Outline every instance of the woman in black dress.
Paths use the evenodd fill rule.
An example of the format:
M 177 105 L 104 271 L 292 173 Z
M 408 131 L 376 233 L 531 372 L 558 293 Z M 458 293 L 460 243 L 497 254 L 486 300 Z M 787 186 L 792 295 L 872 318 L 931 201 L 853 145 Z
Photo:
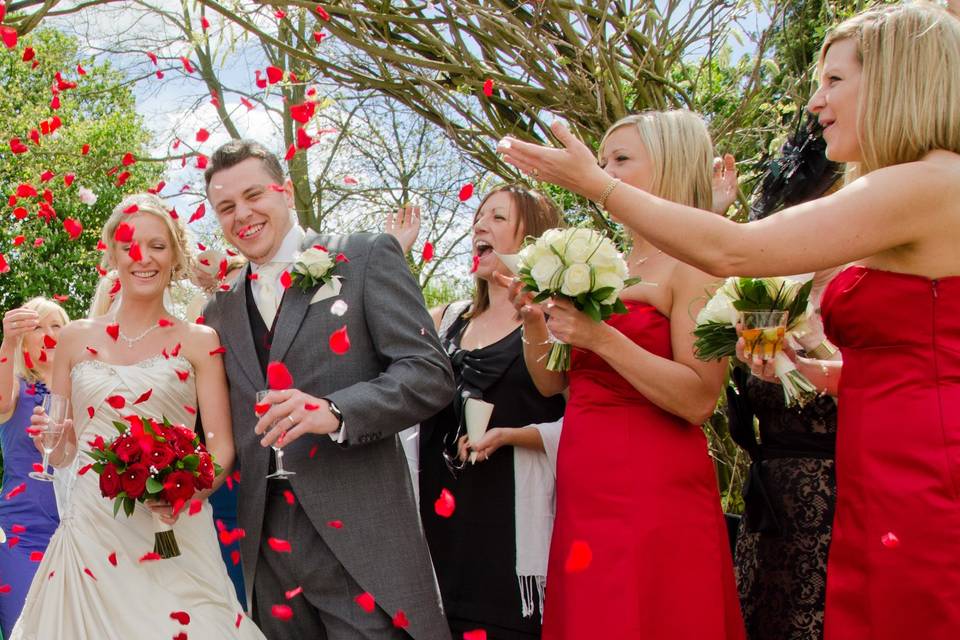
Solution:
M 743 367 L 734 368 L 735 389 L 728 390 L 731 434 L 736 442 L 749 453 L 752 463 L 744 494 L 746 507 L 737 538 L 735 559 L 739 593 L 749 640 L 819 640 L 823 635 L 827 556 L 835 502 L 834 449 L 837 420 L 836 401 L 823 394 L 802 408 L 786 408 L 779 384 L 753 376 Z M 773 162 L 751 212 L 751 219 L 762 218 L 782 208 L 819 197 L 838 183 L 839 171 L 824 155 L 825 146 L 816 123 L 809 119 L 786 143 L 781 156 Z M 812 322 L 818 328 L 801 341 L 808 357 L 830 359 L 836 351 L 824 340 L 818 314 Z M 821 390 L 827 386 L 820 378 L 825 370 L 806 357 L 797 365 Z M 829 274 L 818 274 L 811 299 L 818 307 L 819 295 L 829 279 Z M 753 416 L 759 424 L 760 442 L 755 436 Z
M 524 364 L 520 323 L 504 289 L 493 278 L 494 272 L 510 272 L 496 254 L 517 254 L 526 236 L 536 236 L 561 224 L 560 211 L 549 198 L 522 185 L 511 184 L 494 189 L 482 200 L 474 220 L 472 240 L 476 282 L 474 300 L 457 302 L 432 311 L 442 343 L 450 356 L 458 386 L 457 400 L 420 426 L 420 494 L 421 516 L 435 566 L 446 613 L 455 639 L 467 631 L 483 628 L 491 640 L 540 638 L 543 585 L 552 519 L 553 479 L 548 452 L 555 454 L 564 403 L 562 397 L 545 398 L 536 390 Z M 466 397 L 481 399 L 495 406 L 485 436 L 473 443 L 467 439 L 462 410 Z M 456 509 L 448 518 L 438 514 L 435 502 L 445 488 L 455 497 Z M 386 225 L 409 248 L 393 219 Z M 468 461 L 470 452 L 477 453 L 475 465 Z

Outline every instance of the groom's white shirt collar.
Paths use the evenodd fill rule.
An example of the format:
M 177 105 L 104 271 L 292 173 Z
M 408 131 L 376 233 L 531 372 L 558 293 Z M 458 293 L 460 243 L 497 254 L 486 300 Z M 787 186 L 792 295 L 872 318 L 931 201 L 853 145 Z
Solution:
M 251 263 L 251 269 L 252 273 L 257 273 L 264 265 L 272 263 L 278 263 L 288 265 L 292 264 L 301 251 L 302 244 L 306 237 L 306 233 L 303 228 L 296 224 L 294 224 L 284 237 L 278 250 L 270 262 L 262 264 Z

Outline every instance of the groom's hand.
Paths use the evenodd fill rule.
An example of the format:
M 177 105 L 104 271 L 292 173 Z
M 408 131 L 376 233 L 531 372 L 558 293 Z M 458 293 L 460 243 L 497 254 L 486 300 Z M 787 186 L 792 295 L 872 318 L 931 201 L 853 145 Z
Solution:
M 264 399 L 264 404 L 272 404 L 271 408 L 261 416 L 255 427 L 255 433 L 264 435 L 260 444 L 265 447 L 273 445 L 281 446 L 294 440 L 306 433 L 325 435 L 333 433 L 341 426 L 339 420 L 330 410 L 328 400 L 315 397 L 296 389 L 289 389 L 280 391 L 271 391 Z

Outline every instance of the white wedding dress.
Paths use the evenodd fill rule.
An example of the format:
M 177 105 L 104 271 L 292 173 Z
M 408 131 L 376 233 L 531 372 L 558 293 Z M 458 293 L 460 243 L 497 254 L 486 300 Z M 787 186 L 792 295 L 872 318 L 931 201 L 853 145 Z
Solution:
M 201 510 L 191 517 L 185 509 L 173 527 L 182 556 L 140 563 L 140 558 L 153 550 L 155 527 L 151 512 L 139 503 L 133 516 L 113 515 L 113 501 L 101 496 L 98 475 L 92 470 L 80 476 L 75 470 L 68 479 L 61 523 L 49 543 L 27 597 L 25 606 L 9 640 L 129 640 L 135 638 L 170 639 L 182 632 L 195 639 L 264 639 L 262 633 L 243 613 L 221 557 L 210 506 L 205 500 Z M 195 418 L 183 406 L 196 407 L 196 387 L 191 364 L 183 358 L 158 356 L 130 365 L 114 365 L 92 360 L 78 363 L 71 372 L 73 411 L 78 432 L 80 469 L 92 461 L 84 452 L 97 434 L 108 440 L 118 434 L 111 422 L 135 412 L 144 417 L 165 417 L 192 428 Z M 128 405 L 117 412 L 106 400 L 116 395 L 124 396 Z M 186 626 L 169 616 L 174 612 L 186 612 L 190 618 Z M 153 390 L 148 400 L 132 407 L 134 401 L 149 389 Z M 176 371 L 191 373 L 185 381 L 180 381 Z M 88 407 L 94 408 L 93 418 L 89 418 Z

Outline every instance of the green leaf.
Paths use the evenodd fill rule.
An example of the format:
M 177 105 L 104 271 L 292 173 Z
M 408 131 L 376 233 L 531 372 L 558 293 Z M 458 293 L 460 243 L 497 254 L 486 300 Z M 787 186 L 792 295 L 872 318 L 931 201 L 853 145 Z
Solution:
M 184 468 L 191 471 L 197 471 L 199 464 L 199 456 L 195 454 L 190 454 L 192 455 L 185 456 L 182 460 Z
M 123 499 L 123 509 L 128 518 L 130 516 L 134 513 L 135 505 L 135 501 L 131 498 L 127 497 Z
M 161 483 L 153 477 L 148 477 L 146 484 L 146 489 L 148 493 L 155 494 L 160 494 L 163 490 L 163 484 Z
M 124 501 L 124 498 L 119 496 L 114 499 L 113 510 L 113 514 L 115 519 Z
M 549 290 L 541 293 L 534 297 L 533 302 L 538 303 L 542 302 L 550 298 L 553 294 Z
M 112 421 L 112 425 L 118 430 L 121 435 L 127 432 L 128 427 L 125 423 L 118 421 Z
M 599 306 L 597 304 L 593 299 L 589 299 L 583 310 L 590 318 L 596 322 L 600 322 L 602 318 Z

